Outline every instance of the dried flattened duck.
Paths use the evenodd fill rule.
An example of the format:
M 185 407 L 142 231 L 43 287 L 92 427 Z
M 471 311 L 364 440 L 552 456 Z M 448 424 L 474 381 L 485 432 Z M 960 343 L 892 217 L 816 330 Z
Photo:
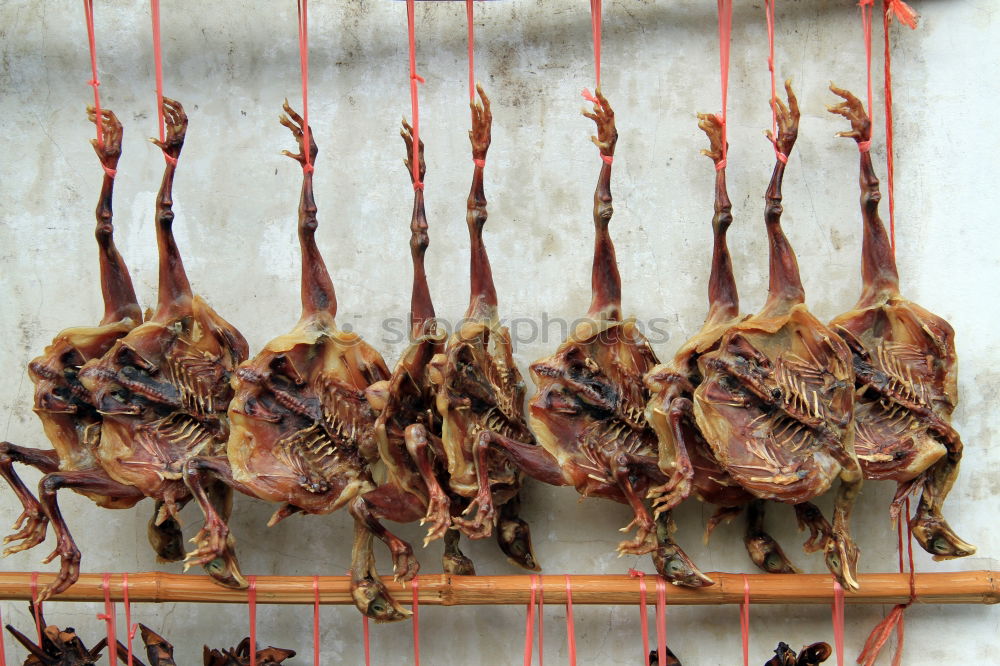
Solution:
M 903 500 L 911 493 L 923 491 L 910 525 L 920 545 L 937 560 L 972 555 L 977 549 L 957 536 L 942 516 L 942 506 L 958 474 L 963 447 L 959 433 L 951 425 L 951 415 L 957 404 L 957 357 L 952 327 L 944 320 L 901 296 L 894 253 L 878 211 L 880 194 L 869 151 L 871 124 L 862 104 L 851 92 L 831 86 L 831 90 L 845 101 L 829 110 L 851 121 L 852 131 L 839 133 L 864 147 L 860 154 L 861 207 L 863 224 L 862 274 L 863 282 L 861 297 L 852 310 L 835 318 L 829 326 L 845 340 L 852 353 L 856 384 L 855 425 L 855 449 L 866 479 L 897 481 L 898 488 L 890 513 L 897 520 Z
M 409 613 L 393 600 L 378 577 L 372 549 L 374 534 L 391 548 L 396 577 L 407 581 L 415 575 L 418 567 L 410 545 L 388 532 L 374 515 L 362 495 L 375 489 L 370 467 L 378 455 L 374 426 L 377 416 L 365 392 L 370 386 L 391 376 L 380 354 L 354 333 L 340 330 L 336 324 L 337 302 L 334 287 L 315 240 L 317 222 L 311 165 L 319 151 L 314 141 L 309 142 L 310 159 L 307 163 L 303 121 L 285 102 L 281 123 L 290 129 L 299 144 L 299 154 L 285 153 L 303 165 L 302 192 L 299 207 L 298 232 L 302 261 L 302 316 L 293 330 L 270 341 L 261 352 L 238 368 L 233 382 L 235 395 L 228 411 L 232 428 L 225 455 L 194 457 L 186 467 L 186 480 L 207 518 L 195 541 L 196 549 L 188 554 L 188 563 L 204 563 L 219 558 L 231 536 L 224 516 L 220 516 L 204 490 L 212 479 L 218 479 L 246 495 L 282 505 L 271 519 L 271 524 L 297 512 L 324 515 L 346 506 L 355 521 L 355 538 L 352 559 L 352 593 L 359 610 L 378 621 L 403 620 Z
M 659 656 L 658 650 L 651 650 L 648 656 L 648 666 L 682 666 L 681 662 L 671 650 L 668 646 L 666 649 L 667 655 L 662 661 Z
M 670 526 L 657 524 L 642 500 L 648 488 L 669 481 L 657 465 L 657 439 L 645 419 L 646 394 L 641 379 L 658 361 L 633 319 L 621 320 L 621 284 L 613 244 L 607 229 L 613 212 L 610 186 L 611 164 L 617 139 L 613 108 L 598 90 L 593 112 L 583 112 L 597 124 L 598 135 L 591 138 L 600 150 L 603 162 L 594 198 L 595 245 L 592 272 L 593 301 L 588 314 L 553 355 L 532 364 L 531 371 L 538 390 L 529 403 L 531 426 L 541 446 L 496 434 L 483 435 L 478 443 L 481 462 L 488 446 L 532 477 L 553 485 L 572 485 L 584 496 L 602 497 L 631 505 L 636 518 L 625 530 L 637 525 L 637 537 L 619 545 L 619 552 L 639 555 L 652 552 L 657 571 L 675 583 L 696 586 L 712 583 L 682 553 L 666 540 L 662 549 L 656 536 L 666 536 Z M 483 492 L 478 499 L 481 509 L 490 498 Z
M 438 329 L 424 267 L 424 259 L 429 243 L 423 188 L 415 186 L 410 245 L 413 273 L 410 312 L 410 341 L 389 379 L 377 382 L 367 389 L 368 400 L 379 412 L 374 425 L 379 457 L 387 473 L 378 488 L 366 494 L 365 499 L 377 516 L 399 522 L 431 522 L 424 544 L 433 539 L 445 537 L 443 564 L 445 573 L 460 575 L 474 575 L 473 563 L 458 549 L 459 532 L 450 529 L 452 504 L 447 481 L 447 460 L 441 440 L 441 420 L 435 408 L 435 395 L 429 376 L 429 365 L 434 356 L 444 351 L 446 337 Z M 406 167 L 413 181 L 412 165 L 414 141 L 412 129 L 404 119 L 401 133 L 407 152 Z M 426 172 L 423 141 L 419 141 L 419 175 L 422 183 Z
M 485 538 L 495 530 L 499 546 L 513 563 L 530 570 L 538 570 L 531 544 L 529 526 L 518 516 L 519 494 L 524 474 L 504 456 L 496 454 L 484 443 L 496 438 L 510 439 L 537 448 L 524 416 L 525 385 L 514 360 L 509 330 L 499 322 L 496 293 L 482 232 L 488 217 L 483 178 L 485 161 L 490 144 L 492 119 L 489 100 L 480 86 L 476 86 L 483 103 L 472 103 L 472 129 L 469 133 L 475 167 L 468 202 L 467 222 L 471 246 L 471 276 L 470 303 L 461 324 L 449 340 L 444 352 L 431 361 L 430 376 L 435 388 L 437 410 L 442 420 L 442 440 L 448 463 L 449 487 L 459 497 L 472 499 L 464 511 L 477 511 L 470 519 L 455 517 L 452 524 L 472 538 Z
M 9 554 L 33 547 L 44 540 L 48 521 L 52 520 L 58 545 L 48 559 L 61 558 L 60 572 L 48 591 L 43 591 L 42 595 L 61 591 L 76 581 L 79 571 L 80 554 L 59 511 L 56 496 L 58 488 L 68 487 L 89 498 L 104 509 L 128 509 L 147 496 L 140 489 L 112 478 L 105 470 L 98 454 L 102 433 L 102 415 L 93 396 L 80 380 L 81 366 L 105 355 L 112 346 L 142 322 L 142 313 L 137 301 L 127 266 L 115 246 L 112 203 L 115 173 L 121 155 L 122 125 L 112 111 L 103 109 L 99 120 L 93 106 L 87 111 L 91 122 L 101 122 L 103 141 L 91 140 L 105 173 L 96 213 L 101 284 L 105 313 L 97 327 L 75 327 L 59 332 L 43 354 L 29 363 L 29 374 L 34 384 L 34 408 L 54 449 L 50 451 L 31 449 L 3 442 L 0 451 L 0 472 L 21 499 L 23 510 L 13 528 L 18 531 L 5 539 L 5 543 L 18 542 L 4 552 Z M 156 523 L 156 514 L 150 524 L 149 539 L 161 561 L 176 561 L 184 554 L 179 525 L 171 518 Z M 40 504 L 10 467 L 13 462 L 34 466 L 45 474 L 40 483 Z
M 832 531 L 824 546 L 827 565 L 845 588 L 856 589 L 857 548 L 849 531 L 849 515 L 863 478 L 854 452 L 852 427 L 854 379 L 850 351 L 841 339 L 807 310 L 795 255 L 780 227 L 782 181 L 787 157 L 797 137 L 799 113 L 796 99 L 787 81 L 788 107 L 776 97 L 770 101 L 778 119 L 778 137 L 770 137 L 779 154 L 766 195 L 765 220 L 769 240 L 770 272 L 768 299 L 760 312 L 730 327 L 715 350 L 702 355 L 698 362 L 703 380 L 694 393 L 694 407 L 697 425 L 723 469 L 740 485 L 758 497 L 797 505 L 825 493 L 839 477 Z
M 96 666 L 103 650 L 107 647 L 107 638 L 102 638 L 93 648 L 88 649 L 71 626 L 63 630 L 54 625 L 46 625 L 43 614 L 39 608 L 38 622 L 42 628 L 41 643 L 36 643 L 9 624 L 5 628 L 29 653 L 23 664 L 27 666 Z M 127 659 L 128 653 L 124 645 L 117 641 L 117 654 L 119 659 Z M 132 659 L 137 666 L 144 666 L 140 660 Z M 34 608 L 29 605 L 29 613 L 34 614 Z
M 193 294 L 173 234 L 172 185 L 187 126 L 187 118 L 180 103 L 164 98 L 163 109 L 167 124 L 166 141 L 152 140 L 165 152 L 167 162 L 157 201 L 156 235 L 159 254 L 158 306 L 146 321 L 118 339 L 103 357 L 89 361 L 79 372 L 79 379 L 90 393 L 97 411 L 102 415 L 100 442 L 96 453 L 104 470 L 118 483 L 134 487 L 156 500 L 158 511 L 153 520 L 154 530 L 170 524 L 175 535 L 179 509 L 191 499 L 182 477 L 184 461 L 195 455 L 211 455 L 223 448 L 230 432 L 226 412 L 232 393 L 229 376 L 248 354 L 248 344 L 236 329 L 217 314 L 204 300 Z M 237 585 L 243 580 L 230 548 L 221 557 L 206 564 L 205 571 L 224 584 Z M 228 515 L 232 491 L 219 483 L 211 488 L 212 500 Z M 58 583 L 46 593 L 60 591 L 66 584 Z
M 694 388 L 702 381 L 697 361 L 704 354 L 717 349 L 722 336 L 743 318 L 739 313 L 739 299 L 727 242 L 727 231 L 732 223 L 731 202 L 727 193 L 721 118 L 714 115 L 699 114 L 699 126 L 709 137 L 711 149 L 701 151 L 716 164 L 714 215 L 712 221 L 714 242 L 709 287 L 709 311 L 701 330 L 681 347 L 670 362 L 656 366 L 643 379 L 651 394 L 645 413 L 659 440 L 659 468 L 670 477 L 669 483 L 651 489 L 649 494 L 656 514 L 669 512 L 692 493 L 701 501 L 717 505 L 719 509 L 708 522 L 705 534 L 706 540 L 718 524 L 739 514 L 745 506 L 749 506 L 745 543 L 752 560 L 764 570 L 773 573 L 793 573 L 795 569 L 777 543 L 763 528 L 764 502 L 744 489 L 721 468 L 697 426 L 692 403 Z M 806 550 L 822 547 L 823 541 L 818 536 L 828 534 L 830 527 L 816 507 L 807 501 L 795 506 L 801 525 L 808 525 L 812 534 Z
M 825 661 L 831 656 L 832 652 L 830 645 L 824 642 L 819 642 L 803 647 L 798 654 L 785 643 L 781 641 L 775 650 L 775 655 L 763 666 L 817 666 Z

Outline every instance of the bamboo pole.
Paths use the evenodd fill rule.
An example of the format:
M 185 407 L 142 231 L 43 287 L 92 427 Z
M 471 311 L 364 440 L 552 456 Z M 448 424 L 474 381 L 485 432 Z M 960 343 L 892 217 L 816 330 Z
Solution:
M 749 582 L 751 604 L 829 604 L 833 598 L 832 578 L 825 574 L 796 574 L 790 575 L 709 573 L 716 584 L 698 590 L 667 585 L 666 603 L 673 605 L 741 604 L 744 594 L 744 578 Z M 503 576 L 455 576 L 437 574 L 419 576 L 419 603 L 430 605 L 517 605 L 529 602 L 532 577 L 525 575 Z M 150 572 L 129 574 L 129 599 L 135 602 L 247 603 L 247 591 L 221 587 L 205 576 Z M 1000 602 L 1000 571 L 972 571 L 915 574 L 914 589 L 917 603 L 948 604 L 992 604 Z M 626 575 L 569 575 L 574 605 L 627 605 L 639 603 L 640 580 Z M 894 573 L 860 574 L 860 591 L 844 595 L 848 604 L 903 604 L 910 599 L 909 575 Z M 314 597 L 312 576 L 260 576 L 256 578 L 257 604 L 312 604 Z M 104 601 L 103 574 L 82 574 L 77 583 L 51 601 Z M 347 576 L 320 576 L 318 580 L 321 604 L 352 604 Z M 0 599 L 30 600 L 30 572 L 0 572 Z M 547 604 L 566 602 L 566 575 L 539 576 Z M 410 603 L 410 585 L 384 579 L 390 592 L 403 603 Z M 113 600 L 122 600 L 122 575 L 113 573 L 110 578 L 110 595 Z M 649 598 L 655 598 L 655 576 L 650 574 L 645 581 Z M 52 574 L 39 574 L 38 582 L 40 586 L 54 579 Z

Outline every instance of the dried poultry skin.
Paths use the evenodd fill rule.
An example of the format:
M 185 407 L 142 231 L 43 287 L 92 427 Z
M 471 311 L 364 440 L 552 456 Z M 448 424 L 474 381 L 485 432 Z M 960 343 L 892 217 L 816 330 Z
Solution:
M 713 252 L 709 285 L 709 312 L 701 329 L 681 347 L 670 362 L 656 366 L 643 378 L 651 397 L 646 407 L 646 418 L 658 436 L 659 467 L 670 479 L 667 484 L 649 489 L 656 515 L 670 511 L 692 493 L 700 500 L 720 507 L 708 523 L 705 534 L 706 539 L 720 522 L 734 518 L 749 504 L 747 529 L 744 539 L 751 558 L 763 570 L 773 573 L 791 573 L 797 571 L 777 543 L 763 528 L 763 503 L 743 488 L 722 469 L 698 428 L 693 411 L 692 400 L 694 389 L 701 381 L 698 359 L 704 354 L 717 349 L 724 334 L 743 319 L 739 313 L 739 300 L 727 240 L 727 232 L 732 223 L 731 205 L 726 186 L 722 121 L 717 115 L 699 114 L 699 126 L 708 136 L 711 148 L 701 152 L 713 160 L 716 167 L 713 231 Z M 804 503 L 796 506 L 801 526 L 809 526 L 812 537 L 807 544 L 807 550 L 821 546 L 816 537 L 829 531 L 829 526 L 814 505 Z
M 442 441 L 448 464 L 449 488 L 459 497 L 472 499 L 465 512 L 476 511 L 472 518 L 453 517 L 453 525 L 471 538 L 486 538 L 496 530 L 499 545 L 512 562 L 530 570 L 538 569 L 532 550 L 528 525 L 517 516 L 518 495 L 524 476 L 505 456 L 482 444 L 483 437 L 503 437 L 534 447 L 534 439 L 524 416 L 525 384 L 514 360 L 509 330 L 500 324 L 492 273 L 482 234 L 488 215 L 483 181 L 485 161 L 490 144 L 492 118 L 489 100 L 480 85 L 477 89 L 482 103 L 472 103 L 472 128 L 470 138 L 475 166 L 467 207 L 467 218 L 471 247 L 470 271 L 471 275 L 470 302 L 462 323 L 448 341 L 445 351 L 431 361 L 430 376 L 435 388 L 437 410 L 442 420 Z
M 977 550 L 954 533 L 942 515 L 942 506 L 957 476 L 963 448 L 960 436 L 950 423 L 957 401 L 957 359 L 953 329 L 946 321 L 901 296 L 894 254 L 878 210 L 881 194 L 868 149 L 871 139 L 871 124 L 861 102 L 850 92 L 831 86 L 831 90 L 845 101 L 829 110 L 850 120 L 852 129 L 839 135 L 853 139 L 866 148 L 860 151 L 860 180 L 863 233 L 861 297 L 852 310 L 835 318 L 830 324 L 851 349 L 855 373 L 856 399 L 854 416 L 856 452 L 866 479 L 897 481 L 899 487 L 891 511 L 893 519 L 898 518 L 902 501 L 912 492 L 923 492 L 910 525 L 920 545 L 937 560 L 971 555 Z
M 377 416 L 366 390 L 391 376 L 380 354 L 354 333 L 338 329 L 336 324 L 337 302 L 333 284 L 314 238 L 318 226 L 311 168 L 319 149 L 313 140 L 309 147 L 311 157 L 307 163 L 303 119 L 285 103 L 281 123 L 289 128 L 299 145 L 299 153 L 284 152 L 303 166 L 298 231 L 302 263 L 301 292 L 302 316 L 293 330 L 268 342 L 262 351 L 237 369 L 233 382 L 235 395 L 229 407 L 231 431 L 224 455 L 203 456 L 190 460 L 184 477 L 206 516 L 205 526 L 195 538 L 196 549 L 188 554 L 188 562 L 204 563 L 220 556 L 231 537 L 225 521 L 211 504 L 204 488 L 209 478 L 215 478 L 246 495 L 281 505 L 270 524 L 294 513 L 327 514 L 346 506 L 355 520 L 355 538 L 352 561 L 352 590 L 358 609 L 379 621 L 402 620 L 409 614 L 392 599 L 377 576 L 372 549 L 373 532 L 392 549 L 396 576 L 408 581 L 417 571 L 411 547 L 388 532 L 371 512 L 362 495 L 375 489 L 370 466 L 379 458 L 374 428 Z
M 608 230 L 613 211 L 610 186 L 611 166 L 617 139 L 614 112 L 606 98 L 597 90 L 593 111 L 583 113 L 597 124 L 598 135 L 591 138 L 598 147 L 603 161 L 594 197 L 595 242 L 592 269 L 592 304 L 587 314 L 553 355 L 531 364 L 531 372 L 538 390 L 529 403 L 531 426 L 545 452 L 530 459 L 515 447 L 504 447 L 533 477 L 557 485 L 573 485 L 582 496 L 602 497 L 629 504 L 636 516 L 626 530 L 636 526 L 637 536 L 618 545 L 619 553 L 641 554 L 652 553 L 658 571 L 674 583 L 697 587 L 711 583 L 668 538 L 671 525 L 657 524 L 642 499 L 651 486 L 664 484 L 668 479 L 657 467 L 657 437 L 645 419 L 647 396 L 642 379 L 657 363 L 655 355 L 634 320 L 621 317 L 621 282 L 614 247 Z
M 164 142 L 154 141 L 168 157 L 157 201 L 156 233 L 159 256 L 158 307 L 146 321 L 118 340 L 104 356 L 87 363 L 80 371 L 80 380 L 93 396 L 95 406 L 103 417 L 97 455 L 103 468 L 118 483 L 133 486 L 158 502 L 160 509 L 153 522 L 153 530 L 177 519 L 179 508 L 191 498 L 182 478 L 184 462 L 195 455 L 209 455 L 224 450 L 229 428 L 226 412 L 232 393 L 230 378 L 237 365 L 248 356 L 248 345 L 240 333 L 191 290 L 173 234 L 172 189 L 177 160 L 182 149 L 188 120 L 180 103 L 164 97 L 163 107 L 168 133 Z M 229 552 L 226 557 L 205 567 L 208 573 L 219 580 L 236 585 L 241 579 L 235 560 Z M 230 491 L 220 487 L 216 499 L 225 513 L 229 511 Z
M 91 140 L 105 173 L 96 213 L 96 238 L 98 246 L 104 316 L 98 326 L 69 328 L 59 333 L 41 355 L 29 363 L 29 375 L 34 385 L 34 409 L 54 450 L 39 450 L 22 447 L 6 442 L 0 444 L 0 475 L 6 479 L 24 507 L 14 526 L 15 533 L 5 538 L 4 543 L 15 543 L 5 550 L 5 555 L 25 550 L 42 543 L 50 518 L 57 538 L 56 548 L 46 561 L 60 557 L 60 571 L 55 581 L 40 592 L 41 599 L 63 590 L 75 581 L 79 572 L 80 555 L 58 507 L 57 490 L 68 486 L 105 509 L 128 509 L 146 496 L 139 490 L 111 479 L 103 468 L 98 453 L 102 429 L 102 417 L 91 394 L 80 380 L 81 366 L 100 358 L 119 340 L 141 323 L 142 319 L 127 266 L 115 246 L 112 203 L 115 174 L 121 154 L 122 126 L 112 111 L 103 108 L 100 118 L 92 107 L 88 109 L 89 119 L 102 127 L 102 141 Z M 179 528 L 174 522 L 151 527 L 150 540 L 161 560 L 178 559 L 183 550 Z M 29 491 L 11 467 L 14 462 L 35 467 L 44 473 L 38 499 Z
M 854 453 L 852 424 L 854 380 L 850 351 L 840 338 L 808 312 L 794 254 L 781 229 L 781 185 L 786 163 L 778 158 L 766 197 L 765 220 L 769 239 L 770 263 L 769 297 L 761 312 L 729 328 L 716 350 L 702 355 L 698 362 L 703 380 L 694 392 L 696 424 L 711 447 L 718 463 L 743 487 L 758 497 L 794 504 L 805 502 L 825 493 L 837 477 L 841 480 L 836 497 L 832 533 L 825 543 L 827 565 L 845 588 L 855 589 L 857 550 L 849 531 L 849 514 L 861 486 L 861 471 Z M 781 154 L 788 156 L 796 138 L 799 112 L 791 87 L 787 82 L 788 108 L 777 97 L 771 101 L 779 120 L 779 135 L 772 138 Z
M 151 666 L 177 666 L 173 658 L 174 647 L 160 635 L 153 631 L 143 624 L 139 623 L 138 626 L 143 643 L 145 647 L 147 657 Z

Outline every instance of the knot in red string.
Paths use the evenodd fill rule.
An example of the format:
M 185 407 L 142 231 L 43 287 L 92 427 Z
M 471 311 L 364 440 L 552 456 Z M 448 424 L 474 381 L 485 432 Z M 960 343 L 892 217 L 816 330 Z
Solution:
M 484 168 L 487 162 L 483 159 L 479 159 L 475 158 L 473 160 L 475 166 L 482 168 Z
M 722 159 L 715 164 L 715 169 L 716 171 L 720 171 L 726 167 L 728 162 L 727 159 Z
M 312 164 L 310 163 L 305 163 L 307 164 L 303 165 L 303 169 L 304 173 L 312 173 L 314 172 L 314 168 Z
M 603 161 L 610 166 L 613 162 L 613 156 L 609 155 L 606 155 L 602 153 L 600 156 L 602 160 Z
M 862 153 L 869 152 L 871 145 L 871 140 L 867 140 L 865 141 L 861 141 L 857 142 L 858 150 Z
M 102 164 L 102 168 L 106 174 L 107 175 L 111 178 L 115 178 L 117 173 L 116 169 L 113 169 L 106 166 Z
M 902 0 L 885 0 L 886 13 L 891 17 L 893 15 L 902 23 L 912 29 L 915 29 L 917 25 L 917 13 L 907 3 Z
M 775 147 L 775 155 L 778 161 L 779 161 L 783 164 L 787 164 L 788 159 L 787 155 L 783 153 Z
M 420 84 L 425 84 L 426 82 L 425 78 L 420 75 L 416 73 L 412 73 L 410 78 Z
M 602 105 L 599 99 L 586 88 L 581 91 L 581 96 L 586 100 L 591 103 L 600 108 Z

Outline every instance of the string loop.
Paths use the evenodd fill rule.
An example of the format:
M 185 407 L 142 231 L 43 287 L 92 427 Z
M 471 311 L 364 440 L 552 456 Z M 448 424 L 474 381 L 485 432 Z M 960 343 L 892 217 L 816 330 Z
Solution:
M 256 666 L 256 654 L 257 650 L 256 629 L 256 576 L 251 575 L 246 577 L 249 585 L 247 590 L 249 623 L 250 661 L 250 666 Z
M 417 151 L 420 144 L 419 133 L 419 111 L 418 84 L 425 84 L 425 79 L 416 72 L 414 0 L 406 0 L 409 58 L 409 70 L 411 105 L 413 145 Z M 424 190 L 424 185 L 420 177 L 419 159 L 412 159 L 413 190 Z
M 642 649 L 645 666 L 650 666 L 649 651 L 649 638 L 648 625 L 647 602 L 647 594 L 645 578 L 645 573 L 631 568 L 628 573 L 630 577 L 639 578 L 639 604 L 641 623 Z
M 165 142 L 165 127 L 163 109 L 163 89 L 162 56 L 160 29 L 160 7 L 159 0 L 151 0 L 151 8 L 153 40 L 154 59 L 159 137 L 161 143 Z M 166 162 L 175 167 L 178 161 L 163 149 L 163 155 Z
M 768 44 L 769 49 L 767 63 L 770 76 L 770 80 L 772 108 L 772 142 L 775 153 L 776 159 L 783 164 L 787 163 L 788 157 L 779 149 L 778 142 L 777 113 L 774 107 L 774 102 L 777 98 L 776 89 L 774 47 L 775 41 L 775 27 L 774 6 L 775 0 L 765 0 L 765 9 L 767 25 Z
M 744 597 L 740 609 L 740 617 L 743 659 L 744 666 L 749 666 L 749 629 L 750 589 L 749 580 L 744 573 L 743 578 Z
M 308 101 L 308 0 L 297 0 L 298 34 L 300 61 L 300 71 L 302 92 L 303 122 L 303 131 L 305 162 L 303 166 L 303 171 L 310 174 L 314 169 L 311 160 L 311 129 L 309 124 Z
M 720 170 L 726 167 L 728 150 L 727 131 L 727 107 L 730 61 L 731 32 L 732 22 L 732 0 L 717 0 L 720 61 L 721 94 L 722 110 L 717 116 L 720 122 L 722 133 L 722 158 L 716 165 L 716 170 Z
M 127 646 L 127 666 L 133 666 L 133 640 L 139 625 L 131 624 L 131 612 L 129 596 L 129 589 L 128 574 L 123 572 L 122 577 L 123 601 L 126 623 L 126 633 L 128 641 Z
M 107 642 L 109 654 L 108 657 L 110 666 L 115 666 L 117 663 L 117 656 L 116 621 L 115 608 L 110 598 L 110 573 L 103 573 L 102 586 L 104 597 L 105 613 L 96 615 L 98 619 L 104 620 L 106 624 Z
M 412 613 L 414 656 L 414 666 L 420 666 L 419 631 L 419 587 L 418 576 L 415 575 L 411 581 L 412 589 Z
M 576 651 L 575 626 L 573 612 L 572 592 L 571 579 L 569 575 L 565 575 L 566 603 L 567 625 L 567 631 L 568 657 L 569 666 L 576 666 Z

